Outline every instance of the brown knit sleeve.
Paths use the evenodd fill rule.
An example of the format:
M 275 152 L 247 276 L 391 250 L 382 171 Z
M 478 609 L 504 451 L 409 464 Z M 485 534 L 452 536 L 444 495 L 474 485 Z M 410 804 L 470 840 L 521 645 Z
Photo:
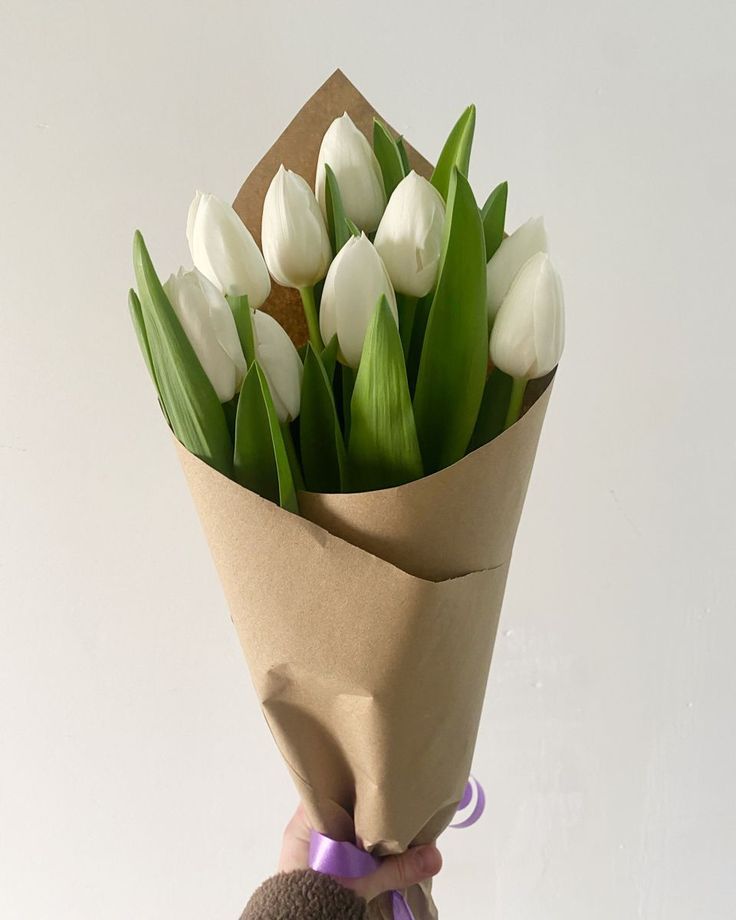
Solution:
M 241 920 L 367 920 L 367 905 L 365 900 L 344 887 L 331 876 L 308 869 L 278 874 L 268 879 L 256 890 L 243 911 Z

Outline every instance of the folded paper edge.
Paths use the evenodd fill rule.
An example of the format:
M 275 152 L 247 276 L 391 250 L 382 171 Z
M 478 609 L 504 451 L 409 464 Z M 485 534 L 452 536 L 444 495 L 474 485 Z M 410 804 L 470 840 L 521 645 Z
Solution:
M 523 413 L 515 423 L 485 444 L 467 453 L 457 461 L 439 470 L 398 486 L 392 486 L 381 489 L 358 492 L 330 493 L 311 492 L 307 490 L 300 490 L 298 494 L 311 496 L 330 495 L 355 495 L 368 496 L 380 493 L 405 492 L 420 488 L 420 484 L 430 481 L 434 482 L 451 472 L 457 473 L 460 468 L 470 462 L 470 458 L 481 458 L 483 453 L 489 453 L 493 444 L 496 451 L 507 441 L 523 428 L 531 422 L 535 417 L 528 415 L 538 406 L 546 412 L 546 403 L 551 395 L 551 389 L 557 372 L 556 368 L 539 381 L 530 382 L 540 384 L 535 390 L 532 399 L 526 403 Z
M 450 577 L 435 580 L 416 575 L 373 553 L 334 534 L 308 518 L 295 514 L 260 496 L 214 469 L 186 448 L 172 433 L 172 438 L 186 479 L 198 510 L 203 497 L 194 486 L 198 478 L 206 477 L 218 488 L 234 488 L 246 494 L 249 500 L 259 504 L 267 514 L 274 515 L 289 526 L 299 526 L 311 534 L 315 540 L 326 546 L 332 544 L 345 548 L 368 561 L 373 565 L 384 566 L 408 581 L 426 590 L 442 585 L 448 586 L 455 582 L 497 571 L 510 564 L 510 559 L 504 560 L 497 564 L 483 569 L 474 570 Z
M 249 500 L 258 503 L 267 514 L 281 516 L 286 515 L 299 521 L 299 525 L 290 522 L 289 526 L 300 526 L 312 534 L 314 538 L 322 542 L 338 541 L 338 545 L 346 546 L 372 560 L 376 560 L 407 577 L 428 585 L 442 584 L 479 572 L 489 571 L 510 563 L 510 557 L 501 560 L 493 566 L 461 572 L 448 578 L 428 578 L 410 571 L 334 533 L 306 516 L 293 514 L 220 473 L 187 449 L 172 433 L 179 459 L 197 505 L 205 499 L 193 485 L 193 481 L 205 475 L 216 487 L 234 489 L 246 494 Z M 552 372 L 527 410 L 513 426 L 486 444 L 466 455 L 454 464 L 428 476 L 400 486 L 387 489 L 361 493 L 345 493 L 346 499 L 357 494 L 369 501 L 371 496 L 385 493 L 389 496 L 400 493 L 404 494 L 419 493 L 423 483 L 430 479 L 434 485 L 444 475 L 462 475 L 463 466 L 471 462 L 483 462 L 483 457 L 503 448 L 505 440 L 523 431 L 525 427 L 541 424 L 543 420 L 536 418 L 539 412 L 544 416 L 554 377 Z M 298 493 L 307 496 L 318 497 L 322 494 L 329 494 L 332 498 L 341 497 L 339 493 Z M 285 522 L 289 519 L 280 517 Z

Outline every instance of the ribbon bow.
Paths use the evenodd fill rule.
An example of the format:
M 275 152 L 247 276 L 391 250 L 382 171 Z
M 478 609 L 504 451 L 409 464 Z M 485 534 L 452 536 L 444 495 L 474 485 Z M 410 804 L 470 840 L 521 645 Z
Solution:
M 310 837 L 309 864 L 311 868 L 317 871 L 339 877 L 353 879 L 365 877 L 375 871 L 381 863 L 381 859 L 348 842 L 334 840 L 316 831 L 312 831 Z M 477 822 L 482 815 L 485 808 L 486 800 L 483 787 L 472 775 L 466 785 L 457 813 L 464 811 L 472 802 L 475 793 L 475 804 L 470 814 L 449 827 L 457 829 L 467 828 Z M 398 891 L 392 891 L 393 920 L 416 920 L 404 896 Z

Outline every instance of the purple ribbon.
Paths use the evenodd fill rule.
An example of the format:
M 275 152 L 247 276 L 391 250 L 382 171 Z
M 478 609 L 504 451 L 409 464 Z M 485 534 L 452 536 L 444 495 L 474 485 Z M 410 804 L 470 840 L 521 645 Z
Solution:
M 309 865 L 314 870 L 337 877 L 354 879 L 364 877 L 374 872 L 381 865 L 381 859 L 346 841 L 336 841 L 316 831 L 312 831 L 310 836 Z M 457 829 L 466 828 L 477 822 L 485 809 L 486 800 L 484 791 L 480 783 L 471 775 L 458 807 L 458 812 L 467 809 L 475 799 L 475 804 L 470 814 L 459 822 L 449 825 Z M 393 920 L 416 920 L 404 896 L 398 891 L 392 891 Z
M 471 775 L 466 785 L 463 796 L 458 807 L 458 812 L 465 810 L 471 803 L 475 793 L 475 804 L 470 814 L 462 820 L 456 823 L 451 824 L 450 827 L 456 829 L 463 829 L 473 825 L 479 820 L 485 810 L 486 802 L 486 798 L 484 790 L 481 784 Z

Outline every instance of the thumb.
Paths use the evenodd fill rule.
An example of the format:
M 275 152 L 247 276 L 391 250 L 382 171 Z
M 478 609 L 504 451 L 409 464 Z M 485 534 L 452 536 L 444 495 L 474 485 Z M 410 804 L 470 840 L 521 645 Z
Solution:
M 374 873 L 359 879 L 341 880 L 343 885 L 350 888 L 368 901 L 387 891 L 406 889 L 436 875 L 442 867 L 442 857 L 437 847 L 431 844 L 412 848 L 399 855 L 385 857 Z

